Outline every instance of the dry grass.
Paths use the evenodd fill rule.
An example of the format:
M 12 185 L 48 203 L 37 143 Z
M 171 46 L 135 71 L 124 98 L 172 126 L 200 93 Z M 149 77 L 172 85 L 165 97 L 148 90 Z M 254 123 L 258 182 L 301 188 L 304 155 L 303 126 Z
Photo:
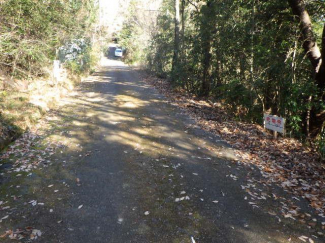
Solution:
M 18 133 L 29 129 L 49 110 L 55 107 L 61 98 L 67 94 L 71 90 L 72 90 L 76 83 L 80 81 L 80 77 L 74 77 L 74 76 L 56 84 L 47 80 L 37 80 L 30 82 L 27 89 L 23 91 L 19 91 L 18 89 L 9 89 L 0 91 L 0 138 L 0 142 L 6 140 L 9 134 Z

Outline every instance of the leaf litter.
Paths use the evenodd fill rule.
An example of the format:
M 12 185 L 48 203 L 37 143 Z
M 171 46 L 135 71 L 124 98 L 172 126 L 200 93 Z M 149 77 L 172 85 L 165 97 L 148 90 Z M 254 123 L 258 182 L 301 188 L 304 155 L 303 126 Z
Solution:
M 42 232 L 39 230 L 32 227 L 27 227 L 23 229 L 11 230 L 6 231 L 3 235 L 0 236 L 0 238 L 7 238 L 7 237 L 12 240 L 24 240 L 22 239 L 29 240 L 35 240 L 42 236 Z
M 182 111 L 194 119 L 196 123 L 193 127 L 198 126 L 219 136 L 220 140 L 215 142 L 226 142 L 232 146 L 232 151 L 235 156 L 234 163 L 252 168 L 258 168 L 264 180 L 253 180 L 247 185 L 242 187 L 249 195 L 255 201 L 268 199 L 287 201 L 289 200 L 276 196 L 274 192 L 272 197 L 265 195 L 255 187 L 251 186 L 257 183 L 269 187 L 276 185 L 281 187 L 286 191 L 293 194 L 292 200 L 298 202 L 300 197 L 304 198 L 308 201 L 310 206 L 314 208 L 318 216 L 325 221 L 325 163 L 321 161 L 315 149 L 307 147 L 297 140 L 290 138 L 281 138 L 274 140 L 271 134 L 258 125 L 237 121 L 230 116 L 221 103 L 214 103 L 208 100 L 201 100 L 183 91 L 181 92 L 172 89 L 170 85 L 166 80 L 144 74 L 144 80 L 164 94 L 172 105 L 180 107 Z M 296 219 L 300 222 L 305 224 L 309 227 L 315 227 L 317 223 L 300 210 L 291 200 L 281 207 L 282 216 L 291 215 L 290 218 Z M 218 156 L 225 156 L 221 151 L 215 151 Z M 235 182 L 238 178 L 234 175 L 229 175 Z M 257 207 L 257 202 L 250 201 L 252 206 Z M 324 231 L 325 225 L 318 224 Z M 323 235 L 321 231 L 317 235 Z M 251 173 L 249 177 L 254 177 Z M 249 200 L 246 196 L 244 200 Z M 290 214 L 289 211 L 294 212 Z
M 62 153 L 62 151 L 66 146 L 60 141 L 56 141 L 49 136 L 52 132 L 51 125 L 47 119 L 51 119 L 51 116 L 55 116 L 55 111 L 49 113 L 45 118 L 40 120 L 37 124 L 24 133 L 13 143 L 8 146 L 5 150 L 0 153 L 0 166 L 2 166 L 1 175 L 7 183 L 16 183 L 14 176 L 15 177 L 31 176 L 35 169 L 41 170 L 56 162 L 52 158 L 53 155 L 59 151 Z M 7 237 L 12 240 L 20 240 L 24 239 L 29 241 L 38 239 L 42 235 L 41 231 L 32 227 L 27 227 L 23 229 L 11 230 L 7 230 L 0 238 L 5 238 Z M 15 211 L 19 211 L 18 205 L 12 208 L 4 204 L 9 203 L 9 201 L 5 202 L 1 201 L 0 206 L 1 212 L 5 214 L 5 210 L 10 210 L 10 214 L 14 215 Z M 29 204 L 34 207 L 37 206 L 44 206 L 45 203 L 34 200 L 24 202 L 24 206 Z M 17 196 L 8 194 L 11 200 L 19 202 L 17 200 L 23 196 L 21 195 Z M 20 185 L 12 185 L 8 188 L 20 188 Z M 0 221 L 5 220 L 10 216 L 6 214 Z M 55 185 L 51 184 L 45 187 L 51 188 Z
M 3 164 L 7 162 L 11 165 L 9 167 L 1 171 L 2 175 L 7 174 L 17 173 L 16 176 L 22 176 L 22 172 L 29 172 L 40 167 L 47 167 L 53 163 L 51 156 L 55 154 L 59 148 L 61 150 L 66 147 L 61 142 L 51 141 L 50 139 L 46 139 L 46 135 L 47 136 L 45 127 L 49 126 L 45 119 L 40 121 L 37 125 L 27 132 L 26 132 L 19 138 L 15 142 L 8 146 L 8 148 L 0 154 L 0 160 Z

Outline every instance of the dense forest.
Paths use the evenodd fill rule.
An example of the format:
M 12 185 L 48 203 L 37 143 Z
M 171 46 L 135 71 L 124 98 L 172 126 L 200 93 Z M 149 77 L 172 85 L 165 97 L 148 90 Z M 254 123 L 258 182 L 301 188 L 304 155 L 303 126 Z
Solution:
M 262 123 L 263 112 L 287 118 L 287 134 L 308 141 L 315 138 L 323 148 L 325 134 L 323 130 L 323 125 L 325 118 L 324 108 L 325 64 L 322 60 L 325 54 L 324 25 L 325 2 L 321 0 L 258 1 L 254 0 L 243 1 L 195 0 L 164 0 L 159 10 L 149 16 L 156 20 L 154 26 L 144 32 L 142 25 L 153 22 L 136 9 L 137 1 L 129 6 L 128 17 L 120 36 L 122 43 L 129 49 L 128 62 L 141 62 L 150 70 L 161 77 L 168 78 L 174 87 L 203 98 L 210 98 L 221 102 L 239 119 L 253 122 Z

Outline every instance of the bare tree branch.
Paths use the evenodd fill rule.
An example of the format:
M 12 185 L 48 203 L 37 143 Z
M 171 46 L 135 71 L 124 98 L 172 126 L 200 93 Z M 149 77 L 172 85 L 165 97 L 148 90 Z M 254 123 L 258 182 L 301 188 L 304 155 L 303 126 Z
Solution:
M 199 12 L 199 10 L 198 6 L 193 3 L 192 1 L 188 0 L 188 3 L 195 7 L 197 12 Z

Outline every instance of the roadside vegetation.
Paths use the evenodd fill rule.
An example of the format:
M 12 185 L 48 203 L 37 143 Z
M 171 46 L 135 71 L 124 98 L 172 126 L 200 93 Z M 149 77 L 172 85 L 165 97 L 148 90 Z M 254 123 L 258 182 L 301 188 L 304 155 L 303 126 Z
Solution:
M 239 160 L 247 166 L 256 166 L 269 184 L 274 184 L 295 195 L 306 199 L 317 212 L 320 217 L 324 217 L 325 207 L 324 189 L 325 169 L 324 165 L 325 151 L 325 107 L 324 103 L 325 79 L 325 6 L 323 1 L 305 1 L 299 0 L 277 1 L 258 1 L 254 0 L 242 1 L 196 0 L 162 0 L 160 7 L 154 10 L 146 8 L 146 0 L 132 0 L 120 38 L 127 49 L 126 61 L 139 64 L 150 73 L 144 77 L 146 81 L 160 90 L 174 104 L 178 106 L 196 121 L 200 127 L 216 134 L 235 149 Z M 263 128 L 263 114 L 277 115 L 286 119 L 286 135 L 277 140 Z M 307 220 L 292 209 L 288 214 L 284 213 L 284 217 L 301 217 L 300 222 L 314 228 L 314 223 Z M 145 16 L 142 12 L 150 11 L 151 16 Z M 142 28 L 150 23 L 151 28 Z
M 97 25 L 97 6 L 94 0 L 69 0 L 59 1 L 53 0 L 43 1 L 21 0 L 9 0 L 0 2 L 0 82 L 0 149 L 4 147 L 7 140 L 13 138 L 30 127 L 49 109 L 55 105 L 62 95 L 66 94 L 82 76 L 91 72 L 97 63 L 101 48 L 97 41 L 100 30 Z M 53 60 L 60 60 L 61 66 L 61 77 L 54 77 Z
M 324 113 L 325 61 L 321 62 L 325 51 L 324 28 L 324 18 L 325 6 L 323 1 L 305 1 L 295 0 L 271 2 L 251 0 L 247 1 L 190 0 L 163 0 L 160 8 L 149 16 L 142 15 L 140 10 L 134 7 L 139 1 L 133 0 L 128 12 L 128 17 L 120 37 L 128 50 L 127 61 L 144 64 L 146 68 L 160 77 L 167 78 L 174 87 L 184 93 L 193 94 L 198 97 L 220 103 L 239 120 L 261 124 L 265 113 L 281 116 L 287 119 L 287 135 L 316 146 L 320 154 L 324 156 L 325 133 L 323 126 L 325 119 Z M 145 28 L 150 23 L 151 28 Z

